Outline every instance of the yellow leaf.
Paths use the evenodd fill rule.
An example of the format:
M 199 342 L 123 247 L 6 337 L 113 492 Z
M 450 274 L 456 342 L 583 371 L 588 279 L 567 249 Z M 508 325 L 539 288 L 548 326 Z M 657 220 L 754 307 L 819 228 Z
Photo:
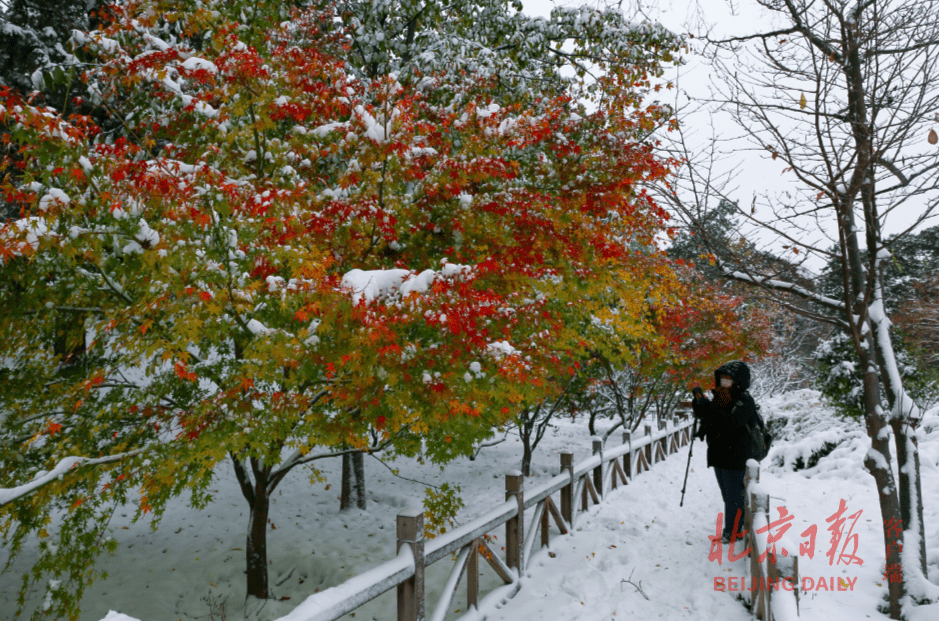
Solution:
M 808 103 L 806 98 L 804 94 L 802 94 L 799 102 L 800 108 L 801 109 L 805 109 Z
M 937 144 L 938 141 L 939 143 L 939 137 L 934 129 L 931 129 L 928 136 L 928 142 L 933 145 Z

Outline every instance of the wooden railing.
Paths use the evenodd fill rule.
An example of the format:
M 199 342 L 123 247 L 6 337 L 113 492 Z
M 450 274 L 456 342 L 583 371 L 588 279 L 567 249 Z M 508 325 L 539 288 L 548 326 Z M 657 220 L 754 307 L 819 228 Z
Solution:
M 478 563 L 480 555 L 509 588 L 508 596 L 513 596 L 520 587 L 519 576 L 527 566 L 536 542 L 548 546 L 553 521 L 561 535 L 573 532 L 579 514 L 601 501 L 611 490 L 624 484 L 691 441 L 691 421 L 685 411 L 681 420 L 660 421 L 658 432 L 646 425 L 643 436 L 636 438 L 629 432 L 622 433 L 623 444 L 612 449 L 604 448 L 600 438 L 593 438 L 593 456 L 576 465 L 570 451 L 560 452 L 560 474 L 530 490 L 524 490 L 524 479 L 519 471 L 511 471 L 505 475 L 505 502 L 487 513 L 446 534 L 427 541 L 423 537 L 423 511 L 409 508 L 397 514 L 397 557 L 334 587 L 312 595 L 279 621 L 333 621 L 393 588 L 397 588 L 397 621 L 423 621 L 425 617 L 425 567 L 455 553 L 456 560 L 442 593 L 430 617 L 431 621 L 442 621 L 451 605 L 461 579 L 465 573 L 467 607 L 479 607 Z M 505 560 L 487 542 L 487 534 L 505 524 Z M 525 511 L 533 507 L 531 523 L 526 531 Z M 557 502 L 551 497 L 556 493 L 560 496 Z
M 758 619 L 765 621 L 786 621 L 799 616 L 799 580 L 798 557 L 796 550 L 789 550 L 789 556 L 767 553 L 770 531 L 766 528 L 770 521 L 770 496 L 759 485 L 759 463 L 751 459 L 746 466 L 745 485 L 747 496 L 745 515 L 746 540 L 750 548 L 750 580 L 757 580 L 760 586 L 750 592 L 750 612 Z

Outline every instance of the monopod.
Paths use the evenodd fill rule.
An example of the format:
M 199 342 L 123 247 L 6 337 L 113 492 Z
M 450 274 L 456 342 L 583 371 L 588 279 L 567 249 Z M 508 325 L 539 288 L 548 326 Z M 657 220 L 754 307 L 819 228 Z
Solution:
M 687 485 L 688 476 L 690 468 L 690 464 L 692 456 L 694 441 L 697 435 L 697 430 L 698 420 L 696 416 L 693 425 L 691 442 L 689 448 L 689 454 L 688 461 L 686 465 L 686 471 L 682 490 L 682 494 L 680 503 L 680 507 L 682 507 Z M 692 390 L 693 398 L 698 399 L 699 395 L 703 397 L 703 393 L 699 387 Z
M 681 495 L 680 507 L 682 507 L 685 494 L 690 467 L 694 442 L 697 434 L 697 427 L 698 421 L 696 417 L 693 424 L 691 444 L 690 443 L 688 461 L 686 467 L 686 471 Z

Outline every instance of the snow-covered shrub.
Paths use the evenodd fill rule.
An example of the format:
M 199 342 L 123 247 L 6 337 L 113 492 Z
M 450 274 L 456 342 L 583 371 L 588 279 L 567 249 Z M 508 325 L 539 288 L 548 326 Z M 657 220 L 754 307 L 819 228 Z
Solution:
M 825 407 L 823 396 L 818 390 L 803 389 L 766 399 L 763 403 L 762 413 L 768 428 L 774 434 L 775 440 L 766 463 L 770 470 L 805 471 L 809 475 L 837 470 L 846 463 L 844 459 L 860 461 L 869 444 L 866 439 L 863 427 L 853 420 L 840 415 L 832 408 Z
M 835 333 L 832 337 L 821 342 L 815 352 L 818 369 L 814 386 L 820 390 L 826 403 L 842 416 L 856 420 L 864 420 L 864 397 L 862 385 L 862 373 L 849 335 L 842 333 Z M 924 409 L 934 402 L 939 394 L 939 371 L 923 364 L 918 364 L 916 358 L 905 347 L 899 339 L 896 350 L 897 366 L 908 394 Z M 882 406 L 886 412 L 890 408 L 884 399 Z

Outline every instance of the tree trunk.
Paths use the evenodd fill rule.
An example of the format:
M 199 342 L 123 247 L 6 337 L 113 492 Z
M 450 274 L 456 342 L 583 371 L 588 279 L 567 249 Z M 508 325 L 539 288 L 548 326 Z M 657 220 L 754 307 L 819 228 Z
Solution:
M 250 463 L 254 478 L 254 485 L 248 474 L 244 462 L 234 454 L 230 454 L 236 475 L 243 494 L 249 505 L 249 522 L 246 540 L 246 575 L 247 595 L 260 599 L 268 599 L 270 595 L 268 583 L 268 568 L 266 535 L 270 501 L 268 485 L 271 468 L 252 458 Z
M 357 452 L 352 455 L 354 467 L 354 480 L 355 503 L 357 507 L 362 510 L 366 510 L 366 490 L 364 466 L 364 452 Z
M 366 490 L 364 470 L 364 452 L 354 452 L 342 454 L 341 492 L 340 499 L 340 510 L 344 511 L 354 507 L 364 510 L 366 509 Z
M 523 476 L 527 477 L 531 476 L 531 469 L 532 451 L 530 439 L 529 435 L 523 435 L 522 439 L 523 445 L 523 454 L 522 458 L 521 469 Z
M 866 273 L 861 258 L 852 202 L 855 190 L 860 194 L 865 210 L 865 231 L 873 254 L 877 248 L 870 182 L 864 178 L 869 172 L 873 152 L 864 95 L 863 82 L 856 34 L 846 38 L 845 56 L 846 60 L 845 75 L 848 88 L 848 105 L 853 115 L 852 130 L 856 143 L 857 161 L 853 172 L 848 197 L 841 206 L 839 227 L 843 235 L 851 287 L 846 287 L 844 296 L 845 308 L 861 319 L 856 323 L 852 317 L 846 317 L 847 323 L 855 328 L 853 338 L 856 352 L 865 371 L 863 381 L 867 432 L 871 440 L 871 451 L 865 459 L 864 464 L 875 479 L 884 528 L 885 578 L 888 587 L 889 615 L 891 619 L 902 619 L 902 602 L 906 593 L 905 577 L 902 571 L 903 518 L 897 486 L 893 474 L 889 443 L 886 437 L 886 420 L 881 404 L 881 381 L 876 370 L 879 365 L 878 342 L 874 338 L 876 326 L 870 315 L 870 308 L 864 306 L 867 295 L 881 291 L 875 262 Z M 899 529 L 889 526 L 900 525 Z
M 350 453 L 344 453 L 341 458 L 342 462 L 341 477 L 340 511 L 345 511 L 353 507 L 352 495 L 354 484 L 354 470 L 352 456 Z
M 267 548 L 266 535 L 269 510 L 269 498 L 266 493 L 255 497 L 255 502 L 251 508 L 246 546 L 247 586 L 247 595 L 262 599 L 269 599 Z
M 909 425 L 895 419 L 891 424 L 894 434 L 899 474 L 899 498 L 904 530 L 915 530 L 915 535 L 918 540 L 918 550 L 919 568 L 924 576 L 928 576 L 924 526 L 922 492 L 918 446 L 915 430 Z
M 902 579 L 891 580 L 891 571 L 899 572 L 902 577 L 902 563 L 900 551 L 902 543 L 902 531 L 888 528 L 889 525 L 902 523 L 902 515 L 900 509 L 896 486 L 891 467 L 891 459 L 889 442 L 885 433 L 886 424 L 880 405 L 879 381 L 868 354 L 864 350 L 861 360 L 867 371 L 864 376 L 863 383 L 865 398 L 865 419 L 867 431 L 871 441 L 871 451 L 864 460 L 865 466 L 874 478 L 877 486 L 878 496 L 884 527 L 884 544 L 886 564 L 886 580 L 888 588 L 890 619 L 900 619 L 902 614 L 901 601 L 905 593 L 905 587 Z M 870 453 L 879 455 L 879 459 Z

